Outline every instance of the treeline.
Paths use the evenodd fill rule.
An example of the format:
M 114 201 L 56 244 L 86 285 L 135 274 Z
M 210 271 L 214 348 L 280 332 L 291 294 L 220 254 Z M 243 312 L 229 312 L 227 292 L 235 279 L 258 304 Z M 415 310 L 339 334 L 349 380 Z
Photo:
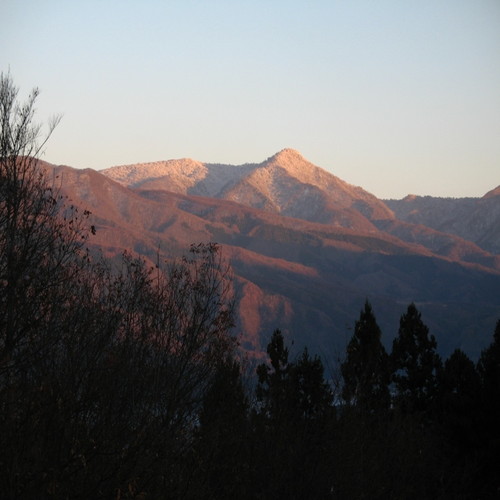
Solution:
M 207 481 L 211 488 L 211 498 L 219 498 L 230 483 L 234 490 L 223 498 L 392 498 L 396 499 L 498 498 L 500 483 L 498 464 L 500 460 L 500 320 L 496 327 L 491 345 L 483 351 L 476 365 L 459 348 L 443 363 L 438 354 L 436 341 L 429 333 L 413 303 L 401 317 L 399 331 L 390 353 L 386 352 L 381 342 L 381 333 L 371 306 L 367 301 L 357 321 L 336 381 L 326 380 L 321 360 L 308 354 L 307 348 L 295 361 L 289 361 L 289 353 L 280 330 L 275 331 L 268 346 L 269 362 L 257 367 L 258 382 L 252 399 L 237 419 L 248 427 L 240 428 L 239 451 L 230 462 L 234 472 L 227 476 L 223 485 L 216 481 L 222 477 L 219 467 L 226 462 L 211 461 Z M 224 406 L 224 394 L 231 394 L 230 385 L 218 385 L 219 405 Z M 229 412 L 213 415 L 222 430 Z M 201 421 L 200 433 L 204 433 L 205 422 Z M 243 408 L 241 400 L 232 407 Z M 229 439 L 235 444 L 234 432 Z M 234 469 L 237 462 L 239 475 Z
M 372 307 L 367 302 L 356 323 L 343 362 L 326 378 L 322 361 L 305 350 L 292 360 L 281 331 L 275 330 L 267 348 L 268 360 L 250 374 L 231 334 L 234 309 L 231 275 L 215 244 L 194 245 L 185 258 L 151 264 L 125 254 L 113 264 L 87 250 L 90 213 L 80 211 L 60 194 L 55 178 L 49 182 L 37 159 L 46 139 L 33 121 L 37 90 L 21 106 L 9 74 L 0 77 L 0 496 L 7 499 L 82 498 L 225 499 L 496 498 L 499 492 L 500 323 L 477 365 L 458 349 L 443 363 L 437 353 L 437 346 L 413 303 L 403 316 L 390 354 L 385 351 Z

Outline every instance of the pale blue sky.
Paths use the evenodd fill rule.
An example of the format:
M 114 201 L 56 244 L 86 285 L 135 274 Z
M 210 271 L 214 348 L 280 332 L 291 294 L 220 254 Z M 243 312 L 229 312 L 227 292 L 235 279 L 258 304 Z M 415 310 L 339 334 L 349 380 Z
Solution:
M 97 169 L 123 164 L 187 157 L 206 162 L 238 164 L 261 161 L 287 146 L 298 150 L 309 160 L 353 184 L 359 185 L 380 197 L 402 197 L 409 193 L 443 196 L 479 196 L 500 184 L 500 0 L 353 0 L 253 0 L 101 1 L 1 0 L 0 11 L 1 24 L 0 71 L 10 71 L 24 98 L 35 85 L 41 89 L 37 115 L 42 122 L 55 112 L 65 115 L 46 148 L 45 160 L 55 163 Z

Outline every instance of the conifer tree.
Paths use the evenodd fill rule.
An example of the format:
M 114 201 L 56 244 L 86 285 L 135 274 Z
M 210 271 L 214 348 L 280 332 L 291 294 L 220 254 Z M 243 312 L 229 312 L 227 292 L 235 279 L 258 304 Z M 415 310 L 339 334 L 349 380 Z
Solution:
M 433 335 L 429 336 L 428 327 L 422 322 L 421 315 L 413 302 L 408 307 L 407 312 L 401 316 L 398 335 L 394 340 L 391 354 L 392 380 L 395 390 L 395 403 L 405 412 L 418 412 L 430 410 L 436 401 L 438 385 L 438 378 L 442 365 L 441 360 L 436 351 L 437 343 Z
M 478 370 L 480 375 L 484 393 L 486 399 L 496 406 L 497 409 L 500 408 L 500 320 L 497 321 L 492 343 L 481 354 L 478 364 Z
M 442 417 L 445 430 L 452 440 L 454 446 L 460 449 L 461 453 L 471 453 L 477 445 L 478 425 L 478 408 L 480 404 L 480 380 L 479 375 L 474 364 L 462 350 L 456 349 L 445 362 L 440 384 L 440 393 Z
M 253 498 L 270 498 L 274 497 L 293 498 L 325 498 L 330 486 L 328 459 L 329 443 L 327 428 L 332 409 L 332 395 L 329 384 L 325 381 L 323 365 L 319 357 L 311 357 L 306 348 L 295 362 L 289 362 L 288 349 L 285 345 L 283 335 L 276 329 L 267 348 L 270 364 L 260 364 L 257 369 L 258 378 L 257 397 L 260 404 L 255 421 L 255 440 L 260 443 L 261 451 L 258 461 L 259 469 L 256 483 L 259 487 Z
M 306 347 L 297 361 L 293 364 L 291 372 L 291 378 L 293 394 L 296 399 L 296 408 L 299 415 L 306 420 L 317 420 L 329 415 L 332 409 L 332 402 L 333 396 L 330 386 L 324 378 L 324 368 L 321 359 L 317 356 L 311 357 Z
M 289 350 L 284 343 L 284 338 L 282 332 L 277 328 L 273 333 L 267 348 L 271 367 L 264 363 L 259 365 L 256 371 L 258 378 L 258 384 L 256 392 L 257 398 L 262 404 L 264 413 L 273 418 L 279 418 L 286 412 L 286 408 L 289 404 L 287 394 L 289 387 L 289 381 L 288 377 L 290 370 L 288 359 Z
M 481 428 L 483 448 L 483 456 L 482 460 L 483 474 L 482 480 L 484 484 L 485 498 L 494 498 L 500 491 L 500 481 L 498 471 L 498 463 L 500 463 L 500 432 L 499 428 L 500 416 L 500 319 L 496 325 L 492 343 L 481 354 L 478 364 L 478 370 L 481 380 Z
M 364 308 L 355 324 L 354 333 L 347 347 L 347 356 L 341 367 L 344 383 L 342 394 L 344 400 L 365 412 L 371 412 L 382 409 L 387 408 L 389 403 L 389 391 L 388 387 L 389 381 L 388 356 L 381 341 L 381 331 L 378 325 L 370 303 L 366 301 Z

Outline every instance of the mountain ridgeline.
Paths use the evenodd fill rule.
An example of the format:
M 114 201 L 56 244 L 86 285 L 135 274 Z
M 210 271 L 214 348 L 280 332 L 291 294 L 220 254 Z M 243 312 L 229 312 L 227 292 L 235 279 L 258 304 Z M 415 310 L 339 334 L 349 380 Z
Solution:
M 445 356 L 459 346 L 474 358 L 487 345 L 496 321 L 500 315 L 500 233 L 500 194 L 498 188 L 481 199 L 448 200 L 414 197 L 384 202 L 360 187 L 353 186 L 307 161 L 297 151 L 286 149 L 258 164 L 230 165 L 211 164 L 185 159 L 114 167 L 100 171 L 54 167 L 54 178 L 61 178 L 63 189 L 73 202 L 91 211 L 96 234 L 90 242 L 112 257 L 126 248 L 153 261 L 158 253 L 167 257 L 179 254 L 193 242 L 217 241 L 234 272 L 234 287 L 238 299 L 237 332 L 244 348 L 257 354 L 264 351 L 272 331 L 277 327 L 299 349 L 306 345 L 313 351 L 332 359 L 345 349 L 352 321 L 367 298 L 372 302 L 384 334 L 382 341 L 389 345 L 396 333 L 399 318 L 408 303 L 416 302 Z
M 427 196 L 420 196 L 410 195 L 401 200 L 387 200 L 386 204 L 391 208 L 399 219 L 416 224 L 421 224 L 439 231 L 454 234 L 475 243 L 485 250 L 495 254 L 500 254 L 500 185 L 480 198 L 438 198 Z

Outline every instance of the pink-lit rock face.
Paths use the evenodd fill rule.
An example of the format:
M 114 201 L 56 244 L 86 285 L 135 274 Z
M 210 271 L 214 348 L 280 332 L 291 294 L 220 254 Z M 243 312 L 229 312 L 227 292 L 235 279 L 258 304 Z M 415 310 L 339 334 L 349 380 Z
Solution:
M 291 149 L 285 149 L 261 163 L 253 165 L 247 164 L 238 166 L 206 164 L 187 159 L 115 167 L 101 171 L 103 174 L 125 186 L 152 190 L 161 189 L 183 194 L 192 194 L 230 200 L 247 206 L 316 222 L 329 223 L 354 228 L 370 228 L 368 221 L 393 218 L 393 214 L 383 202 L 361 188 L 349 184 L 304 159 L 300 153 Z

